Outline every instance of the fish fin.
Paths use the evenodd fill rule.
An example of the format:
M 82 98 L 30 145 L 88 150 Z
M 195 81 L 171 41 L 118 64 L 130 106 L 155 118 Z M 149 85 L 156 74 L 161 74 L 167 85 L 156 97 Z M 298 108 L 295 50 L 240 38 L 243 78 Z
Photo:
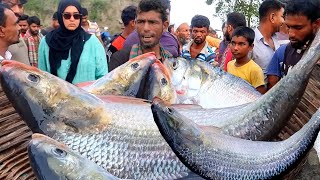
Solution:
M 96 82 L 94 81 L 86 81 L 88 82 L 84 82 L 76 84 L 75 84 L 77 87 L 84 88 L 89 86 L 93 84 L 94 83 Z
M 130 62 L 138 61 L 139 60 L 150 57 L 151 58 L 155 60 L 156 60 L 156 57 L 155 52 L 149 52 L 144 54 L 143 54 L 136 57 L 128 60 Z
M 41 72 L 38 68 L 28 65 L 22 63 L 17 61 L 11 60 L 3 60 L 1 63 L 2 66 L 5 67 L 21 67 L 27 70 L 38 72 Z
M 124 96 L 106 95 L 100 95 L 96 97 L 100 98 L 103 101 L 107 103 L 120 103 L 122 102 L 136 104 L 142 104 L 151 103 L 150 101 L 143 99 L 136 98 L 132 97 Z

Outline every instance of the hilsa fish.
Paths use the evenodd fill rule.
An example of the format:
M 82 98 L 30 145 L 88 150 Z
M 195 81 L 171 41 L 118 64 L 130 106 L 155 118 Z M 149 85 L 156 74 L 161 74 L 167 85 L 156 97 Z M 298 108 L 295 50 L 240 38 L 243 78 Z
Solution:
M 285 77 L 280 80 L 277 84 L 264 95 L 253 102 L 237 106 L 233 108 L 231 107 L 218 110 L 212 109 L 204 109 L 198 108 L 191 110 L 180 110 L 179 112 L 190 118 L 199 125 L 208 125 L 220 127 L 224 133 L 233 136 L 253 140 L 269 140 L 276 136 L 286 123 L 287 121 L 292 115 L 305 91 L 310 76 L 313 69 L 320 57 L 320 30 L 309 48 L 305 53 L 302 58 Z M 221 114 L 217 118 L 217 113 Z
M 130 96 L 134 97 L 137 95 L 142 79 L 144 79 L 149 69 L 150 65 L 154 63 L 156 59 L 155 53 L 151 52 L 150 53 L 146 53 L 129 60 L 129 61 L 116 68 L 101 78 L 95 81 L 91 82 L 86 82 L 78 84 L 77 86 L 81 87 L 87 91 L 94 94 L 99 95 L 117 95 Z
M 177 103 L 184 104 L 196 104 L 201 106 L 204 108 L 221 108 L 235 106 L 245 104 L 257 100 L 261 95 L 256 89 L 247 82 L 220 69 L 221 68 L 214 67 L 209 63 L 197 60 L 189 60 L 179 57 L 180 58 L 165 59 L 164 64 L 172 78 L 172 82 L 177 94 Z
M 148 73 L 144 89 L 144 94 L 143 98 L 152 101 L 154 97 L 157 97 L 162 99 L 163 100 L 173 104 L 177 102 L 177 96 L 174 88 L 172 82 L 170 75 L 165 67 L 161 62 L 161 61 L 157 60 L 154 64 L 151 65 Z
M 172 149 L 183 163 L 194 172 L 206 179 L 269 179 L 273 178 L 278 179 L 283 176 L 295 167 L 312 147 L 320 129 L 320 109 L 315 113 L 310 120 L 303 128 L 286 140 L 278 142 L 250 141 L 230 136 L 223 134 L 219 128 L 199 126 L 186 117 L 178 113 L 175 109 L 168 107 L 159 99 L 155 99 L 151 107 L 155 121 L 161 133 Z
M 173 179 L 185 177 L 190 173 L 190 170 L 180 162 L 163 138 L 153 120 L 149 103 L 134 101 L 109 100 L 103 99 L 96 96 L 57 77 L 33 67 L 24 65 L 14 61 L 4 61 L 1 70 L 1 83 L 6 94 L 15 108 L 33 132 L 44 134 L 67 145 L 71 149 L 81 154 L 105 169 L 113 175 L 119 178 L 136 179 Z
M 34 173 L 38 180 L 79 180 L 83 179 L 90 180 L 118 180 L 120 179 L 112 175 L 105 170 L 89 160 L 77 153 L 71 150 L 63 144 L 47 136 L 40 134 L 36 133 L 32 135 L 32 139 L 28 145 L 28 152 L 30 163 Z

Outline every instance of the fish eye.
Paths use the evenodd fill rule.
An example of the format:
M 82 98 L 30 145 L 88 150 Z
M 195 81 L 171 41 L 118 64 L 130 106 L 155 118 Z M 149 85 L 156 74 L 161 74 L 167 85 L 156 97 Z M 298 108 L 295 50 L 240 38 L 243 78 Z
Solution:
M 135 70 L 139 67 L 139 64 L 137 63 L 133 63 L 131 66 L 132 69 Z
M 65 151 L 58 148 L 55 148 L 52 150 L 53 154 L 54 154 L 60 157 L 65 157 L 67 154 Z
M 172 108 L 168 107 L 167 106 L 167 110 L 170 115 L 172 115 L 174 111 L 173 110 Z
M 33 74 L 29 74 L 27 78 L 29 81 L 37 83 L 38 81 L 39 83 L 40 77 L 37 75 Z
M 172 64 L 172 67 L 175 71 L 177 69 L 179 64 L 177 63 L 179 62 L 175 60 Z
M 168 81 L 164 78 L 161 79 L 161 84 L 165 86 L 166 85 L 168 84 Z

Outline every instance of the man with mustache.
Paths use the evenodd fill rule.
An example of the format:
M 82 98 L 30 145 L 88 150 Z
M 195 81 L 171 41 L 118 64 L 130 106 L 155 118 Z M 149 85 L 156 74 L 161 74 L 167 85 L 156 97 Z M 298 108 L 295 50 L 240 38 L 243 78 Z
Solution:
M 28 55 L 28 50 L 26 44 L 21 35 L 20 36 L 19 41 L 16 43 L 9 46 L 8 50 L 12 55 L 12 60 L 15 60 L 25 64 L 30 65 L 30 63 Z M 0 0 L 0 3 L 2 3 L 10 7 L 11 9 L 17 17 L 19 17 L 24 14 L 22 13 L 24 12 L 23 5 L 27 3 L 27 0 Z
M 208 62 L 210 63 L 214 63 L 214 62 L 216 55 L 211 46 L 207 43 L 206 38 L 208 36 L 209 32 L 210 22 L 208 18 L 204 16 L 200 15 L 197 15 L 192 18 L 191 23 L 191 35 L 192 41 L 188 43 L 184 48 L 183 46 L 182 54 L 181 56 L 187 59 L 195 59 Z
M 162 5 L 160 0 L 141 0 L 138 6 L 136 22 L 136 30 L 138 34 L 139 39 L 139 43 L 135 44 L 131 47 L 124 47 L 120 50 L 113 54 L 110 59 L 109 66 L 109 71 L 110 71 L 123 64 L 129 60 L 139 55 L 149 52 L 155 52 L 156 56 L 161 62 L 168 58 L 173 57 L 171 53 L 163 48 L 160 44 L 160 39 L 163 33 L 168 27 L 169 24 L 167 15 L 166 8 Z
M 290 44 L 285 45 L 281 46 L 275 53 L 267 69 L 268 89 L 272 88 L 281 78 L 287 74 L 294 65 L 298 63 L 304 53 L 309 47 L 315 36 L 319 28 L 320 24 L 320 3 L 316 0 L 292 0 L 287 6 L 285 12 L 285 23 L 288 27 Z

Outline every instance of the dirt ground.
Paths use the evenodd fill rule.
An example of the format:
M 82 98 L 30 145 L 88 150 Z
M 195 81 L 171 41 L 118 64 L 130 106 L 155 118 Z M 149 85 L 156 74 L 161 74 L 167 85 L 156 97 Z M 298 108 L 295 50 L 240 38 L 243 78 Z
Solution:
M 307 161 L 304 165 L 301 172 L 298 175 L 294 180 L 320 180 L 320 166 L 319 159 L 315 150 L 313 149 L 312 149 L 309 154 Z

